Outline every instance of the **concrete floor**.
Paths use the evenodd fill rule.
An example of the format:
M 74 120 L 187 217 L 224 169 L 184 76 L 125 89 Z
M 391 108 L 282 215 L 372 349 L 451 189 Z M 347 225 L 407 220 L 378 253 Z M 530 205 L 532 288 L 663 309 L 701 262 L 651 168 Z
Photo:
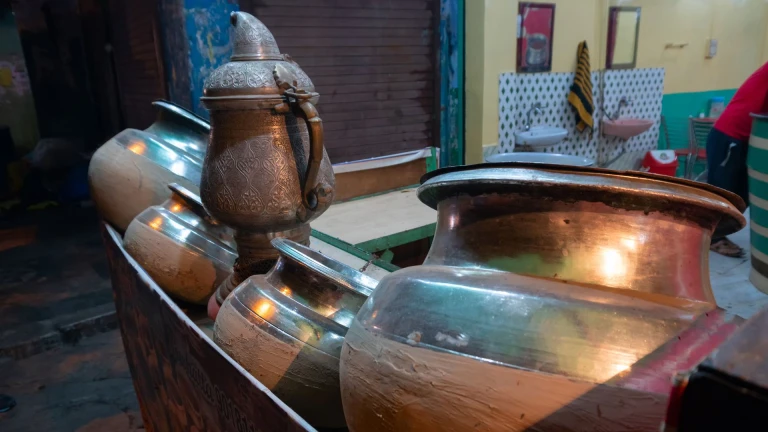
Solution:
M 114 330 L 82 339 L 76 346 L 63 346 L 22 360 L 0 359 L 0 394 L 10 395 L 16 399 L 17 406 L 10 411 L 0 415 L 0 430 L 4 432 L 25 432 L 36 431 L 59 432 L 131 432 L 144 429 L 139 407 L 135 394 L 119 331 Z
M 106 258 L 98 229 L 96 213 L 92 208 L 70 207 L 27 213 L 16 218 L 4 218 L 0 224 L 0 393 L 15 397 L 17 404 L 10 412 L 0 414 L 0 432 L 37 431 L 65 432 L 76 431 L 103 431 L 126 432 L 144 429 L 117 325 Z
M 749 250 L 749 231 L 748 222 L 747 227 L 728 237 L 743 248 L 748 254 L 740 259 L 725 257 L 710 251 L 710 277 L 713 289 L 718 305 L 734 314 L 748 319 L 759 310 L 768 306 L 768 295 L 757 290 L 748 280 L 750 271 Z M 749 210 L 744 214 L 749 221 Z

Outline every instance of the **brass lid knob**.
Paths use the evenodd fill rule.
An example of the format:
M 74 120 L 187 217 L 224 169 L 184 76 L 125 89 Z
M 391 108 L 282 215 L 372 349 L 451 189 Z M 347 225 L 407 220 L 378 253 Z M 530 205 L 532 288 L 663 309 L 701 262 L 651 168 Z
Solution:
M 242 12 L 231 12 L 230 21 L 234 29 L 233 54 L 230 61 L 265 60 L 282 60 L 283 58 L 273 35 L 263 23 L 252 15 Z
M 300 67 L 286 54 L 281 54 L 273 35 L 261 21 L 246 12 L 232 12 L 230 20 L 234 30 L 233 53 L 229 62 L 215 69 L 205 80 L 202 101 L 209 110 L 227 109 L 258 108 L 273 106 L 281 100 L 284 92 L 277 84 L 273 73 L 278 64 L 289 71 L 296 89 L 312 93 L 315 87 L 309 78 Z

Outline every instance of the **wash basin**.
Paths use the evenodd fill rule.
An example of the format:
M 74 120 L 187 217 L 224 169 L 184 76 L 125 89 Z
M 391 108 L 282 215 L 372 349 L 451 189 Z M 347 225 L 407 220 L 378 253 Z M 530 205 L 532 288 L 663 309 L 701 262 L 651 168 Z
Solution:
M 533 163 L 550 164 L 574 166 L 594 166 L 594 161 L 590 159 L 578 156 L 548 153 L 528 152 L 520 153 L 505 153 L 495 154 L 486 158 L 486 162 L 497 163 L 512 162 Z
M 563 128 L 547 126 L 542 126 L 538 127 L 534 127 L 527 131 L 519 131 L 515 132 L 515 145 L 518 146 L 543 147 L 554 145 L 562 141 L 567 135 L 567 130 Z
M 602 122 L 603 128 L 603 134 L 607 136 L 615 136 L 623 139 L 627 139 L 640 134 L 650 129 L 654 122 L 650 120 L 640 119 L 620 119 L 616 120 L 605 120 Z

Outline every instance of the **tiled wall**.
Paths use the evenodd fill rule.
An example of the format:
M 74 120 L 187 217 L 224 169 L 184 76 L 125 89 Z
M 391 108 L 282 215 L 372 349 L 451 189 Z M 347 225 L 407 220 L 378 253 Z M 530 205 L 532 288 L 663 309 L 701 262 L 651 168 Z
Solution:
M 593 92 L 595 128 L 579 132 L 576 128 L 576 115 L 566 100 L 574 73 L 545 73 L 527 74 L 505 73 L 500 76 L 499 95 L 499 146 L 491 152 L 511 152 L 514 148 L 514 131 L 522 130 L 529 108 L 537 101 L 546 106 L 538 116 L 532 116 L 532 126 L 545 125 L 564 127 L 569 133 L 565 140 L 558 144 L 538 151 L 576 155 L 595 159 L 602 163 L 614 158 L 624 149 L 628 152 L 642 152 L 656 148 L 658 139 L 663 89 L 664 68 L 597 71 L 591 73 Z M 600 130 L 603 106 L 610 113 L 614 112 L 622 95 L 632 100 L 630 107 L 623 107 L 621 118 L 653 119 L 656 123 L 649 131 L 627 140 L 611 137 L 603 137 Z M 604 86 L 602 98 L 600 88 L 601 80 Z

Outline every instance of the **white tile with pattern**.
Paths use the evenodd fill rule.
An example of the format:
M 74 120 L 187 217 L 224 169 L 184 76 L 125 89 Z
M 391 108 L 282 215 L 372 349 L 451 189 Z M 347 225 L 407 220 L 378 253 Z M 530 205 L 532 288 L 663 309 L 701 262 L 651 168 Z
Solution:
M 577 119 L 574 111 L 567 101 L 567 97 L 574 73 L 541 73 L 529 74 L 501 73 L 499 87 L 499 144 L 495 152 L 512 152 L 515 144 L 514 131 L 523 129 L 528 111 L 534 102 L 541 102 L 545 107 L 540 115 L 532 117 L 532 126 L 545 125 L 564 127 L 569 133 L 563 142 L 540 150 L 545 152 L 575 155 L 596 159 L 600 162 L 605 162 L 618 155 L 624 148 L 628 153 L 655 149 L 658 141 L 664 73 L 664 68 L 648 69 L 612 70 L 602 72 L 604 88 L 604 104 L 600 97 L 600 86 L 601 72 L 595 70 L 592 74 L 595 128 L 580 133 L 576 128 Z M 600 132 L 601 110 L 604 105 L 608 112 L 613 113 L 622 95 L 632 100 L 631 105 L 622 109 L 621 118 L 638 118 L 654 120 L 654 125 L 649 131 L 625 141 L 614 137 L 603 137 Z

